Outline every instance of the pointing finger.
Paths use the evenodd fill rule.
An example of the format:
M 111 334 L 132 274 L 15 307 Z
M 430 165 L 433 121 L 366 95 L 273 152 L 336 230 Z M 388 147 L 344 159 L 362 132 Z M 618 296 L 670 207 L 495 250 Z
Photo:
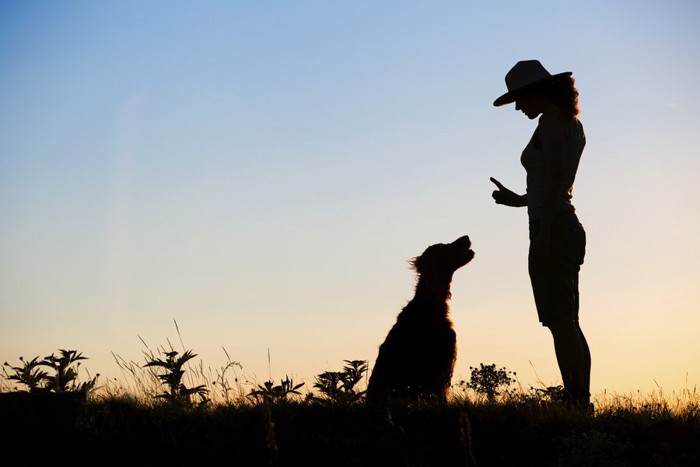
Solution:
M 492 177 L 490 177 L 490 181 L 492 181 L 498 188 L 502 190 L 505 188 L 499 181 Z

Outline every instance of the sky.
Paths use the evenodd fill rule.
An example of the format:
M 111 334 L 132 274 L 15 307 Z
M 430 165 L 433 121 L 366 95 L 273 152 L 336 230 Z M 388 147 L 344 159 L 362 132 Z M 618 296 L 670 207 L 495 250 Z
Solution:
M 459 343 L 453 384 L 469 377 L 469 367 L 493 363 L 516 372 L 523 387 L 561 384 L 549 331 L 538 323 L 527 272 L 527 211 L 494 204 L 490 176 L 518 192 L 525 192 L 525 173 L 518 159 L 536 124 L 510 106 L 495 109 L 491 102 L 505 91 L 504 75 L 518 60 L 539 59 L 552 74 L 572 70 L 580 95 L 581 118 L 588 138 L 574 190 L 574 203 L 589 240 L 581 276 L 581 324 L 593 352 L 592 392 L 681 391 L 700 384 L 700 211 L 700 125 L 697 77 L 700 73 L 700 4 L 693 1 L 488 2 L 464 1 L 123 1 L 118 2 L 5 0 L 0 3 L 0 362 L 48 355 L 61 349 L 76 349 L 89 358 L 82 366 L 105 379 L 122 377 L 113 355 L 142 363 L 144 345 L 193 349 L 205 366 L 216 368 L 226 363 L 226 353 L 243 367 L 239 374 L 253 382 L 290 377 L 311 387 L 317 374 L 342 369 L 343 360 L 375 360 L 378 346 L 413 293 L 416 278 L 406 262 L 430 245 L 470 235 L 477 258 L 453 276 L 451 314 Z

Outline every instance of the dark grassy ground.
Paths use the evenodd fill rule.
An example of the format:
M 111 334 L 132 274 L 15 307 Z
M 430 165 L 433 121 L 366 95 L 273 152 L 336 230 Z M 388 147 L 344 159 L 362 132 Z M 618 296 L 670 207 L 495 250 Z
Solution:
M 28 395 L 4 395 L 0 400 L 0 441 L 3 465 L 190 466 L 196 465 L 411 466 L 700 466 L 700 411 L 694 406 L 675 414 L 660 407 L 607 409 L 593 415 L 542 402 L 477 404 L 463 401 L 441 406 L 425 404 L 369 411 L 362 405 L 328 405 L 304 402 L 288 402 L 269 405 L 252 403 L 196 409 L 139 403 L 128 398 L 114 398 L 86 402 L 68 400 L 30 399 Z

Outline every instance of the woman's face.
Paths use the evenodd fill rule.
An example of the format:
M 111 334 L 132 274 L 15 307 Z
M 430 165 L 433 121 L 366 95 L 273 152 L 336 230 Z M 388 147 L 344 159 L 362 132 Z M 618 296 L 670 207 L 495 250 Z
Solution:
M 520 94 L 515 102 L 515 109 L 521 111 L 530 119 L 536 119 L 543 111 L 544 101 L 539 93 L 531 91 Z

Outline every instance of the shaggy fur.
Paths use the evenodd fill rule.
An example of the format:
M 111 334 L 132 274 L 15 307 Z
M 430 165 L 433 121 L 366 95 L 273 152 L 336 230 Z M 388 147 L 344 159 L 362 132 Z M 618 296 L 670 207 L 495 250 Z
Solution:
M 371 404 L 397 398 L 413 400 L 436 400 L 444 403 L 451 382 L 456 356 L 456 335 L 448 315 L 449 311 L 448 302 L 451 296 L 450 287 L 454 272 L 471 261 L 474 256 L 468 236 L 464 236 L 449 244 L 438 244 L 428 247 L 423 254 L 410 262 L 418 277 L 414 298 L 404 307 L 381 347 L 367 389 L 367 402 Z

